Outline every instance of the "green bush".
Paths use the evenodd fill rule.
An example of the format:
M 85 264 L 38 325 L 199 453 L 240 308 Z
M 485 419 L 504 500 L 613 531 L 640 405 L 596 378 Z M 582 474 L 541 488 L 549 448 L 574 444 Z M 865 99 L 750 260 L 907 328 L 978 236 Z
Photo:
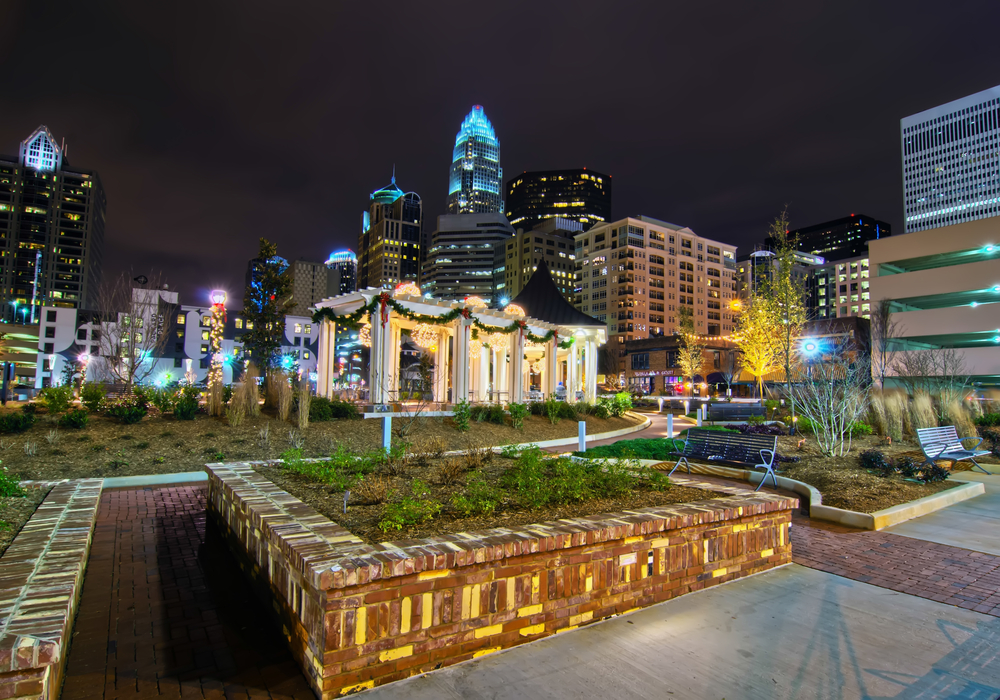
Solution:
M 348 452 L 338 450 L 337 457 L 327 461 L 305 461 L 302 457 L 303 452 L 301 448 L 287 450 L 279 455 L 285 469 L 330 486 L 332 490 L 343 491 L 352 487 L 356 481 L 356 475 L 350 471 L 349 466 L 353 459 Z
M 18 480 L 9 475 L 6 466 L 0 469 L 0 497 L 8 498 L 9 497 L 22 497 L 26 495 L 25 490 L 20 487 Z
M 89 412 L 83 409 L 77 409 L 68 412 L 62 416 L 59 422 L 60 427 L 76 429 L 82 429 L 86 427 L 89 421 Z
M 546 415 L 545 407 L 547 402 L 536 402 L 538 401 L 529 403 L 529 411 L 531 415 L 536 416 L 542 417 Z
M 977 426 L 990 427 L 1000 426 L 1000 413 L 984 413 L 983 415 L 977 418 L 975 422 Z
M 598 401 L 598 406 L 604 406 L 612 417 L 623 417 L 625 413 L 633 408 L 632 397 L 628 392 L 619 392 L 613 397 L 601 397 Z
M 478 474 L 474 474 L 469 478 L 465 493 L 454 495 L 452 502 L 455 508 L 466 517 L 477 516 L 488 516 L 493 514 L 502 501 L 502 494 L 500 489 L 489 483 Z
M 584 452 L 577 452 L 573 454 L 590 458 L 609 458 L 632 457 L 638 459 L 667 460 L 676 455 L 683 449 L 683 440 L 659 438 L 641 438 L 629 440 L 621 440 L 612 444 L 593 447 Z
M 30 415 L 34 416 L 37 411 L 37 405 L 33 403 L 28 403 L 21 406 L 21 411 L 23 414 Z
M 505 472 L 503 476 L 504 486 L 511 490 L 513 496 L 519 505 L 526 508 L 535 509 L 542 507 L 548 503 L 552 494 L 547 479 L 543 453 L 540 448 L 532 446 L 521 450 L 516 464 Z
M 578 418 L 578 414 L 576 408 L 571 404 L 567 402 L 559 402 L 558 412 L 559 418 L 564 419 L 576 421 Z
M 345 401 L 336 400 L 330 402 L 331 415 L 333 419 L 342 420 L 354 420 L 361 419 L 361 415 L 355 404 Z
M 103 385 L 93 382 L 86 382 L 81 389 L 81 402 L 89 411 L 94 412 L 100 410 L 101 404 L 105 397 L 106 393 Z
M 32 427 L 35 421 L 35 416 L 30 413 L 5 413 L 0 416 L 0 434 L 19 433 L 23 432 Z
M 511 403 L 507 405 L 507 410 L 511 418 L 512 426 L 516 429 L 520 430 L 523 429 L 523 423 L 529 412 L 528 405 L 523 403 Z
M 418 479 L 414 479 L 411 485 L 411 496 L 404 497 L 401 501 L 387 504 L 384 509 L 382 518 L 377 525 L 382 531 L 399 530 L 431 520 L 441 511 L 442 504 L 430 498 L 426 484 Z
M 851 425 L 850 432 L 852 437 L 870 436 L 874 433 L 872 426 L 866 423 L 860 422 L 856 422 Z
M 553 500 L 562 503 L 576 502 L 585 500 L 592 495 L 592 481 L 587 464 L 578 460 L 560 459 L 555 461 L 552 478 L 549 483 L 552 491 L 551 496 Z
M 136 395 L 132 395 L 113 400 L 105 398 L 102 404 L 105 413 L 111 417 L 116 419 L 123 424 L 134 424 L 140 422 L 147 413 L 148 409 L 143 397 Z
M 553 425 L 558 423 L 561 417 L 560 402 L 551 397 L 544 402 L 544 410 L 545 414 Z
M 176 388 L 165 388 L 155 389 L 155 388 L 145 394 L 148 399 L 161 413 L 167 413 L 173 410 L 177 402 L 179 393 Z
M 69 386 L 59 386 L 55 387 L 48 387 L 41 390 L 39 394 L 39 400 L 49 413 L 54 415 L 65 412 L 69 407 L 73 397 L 73 389 Z
M 228 405 L 234 393 L 233 384 L 227 384 L 223 386 L 223 402 Z
M 185 392 L 181 397 L 176 400 L 173 407 L 173 413 L 175 418 L 179 420 L 194 420 L 199 406 L 198 399 Z
M 465 432 L 469 431 L 470 427 L 471 410 L 471 406 L 467 400 L 463 399 L 454 405 L 453 419 L 458 430 Z
M 703 425 L 702 427 L 694 429 L 702 430 L 706 430 L 722 432 L 740 432 L 737 430 L 726 426 L 714 425 Z M 681 431 L 678 436 L 682 438 L 686 437 L 687 434 L 690 427 Z
M 593 407 L 592 414 L 595 418 L 602 419 L 608 419 L 611 414 L 608 406 L 599 402 L 598 404 Z
M 503 406 L 499 404 L 492 404 L 489 406 L 488 417 L 488 421 L 495 424 L 504 425 L 505 423 L 505 412 Z
M 333 411 L 330 400 L 325 397 L 317 396 L 311 398 L 309 409 L 309 418 L 310 422 L 324 422 L 333 420 Z

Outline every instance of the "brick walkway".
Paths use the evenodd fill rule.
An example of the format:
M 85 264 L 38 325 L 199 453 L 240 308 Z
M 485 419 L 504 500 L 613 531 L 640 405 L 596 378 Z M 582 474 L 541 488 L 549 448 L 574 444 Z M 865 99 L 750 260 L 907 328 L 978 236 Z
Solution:
M 798 564 L 888 589 L 1000 617 L 1000 557 L 984 553 L 883 532 L 860 531 L 795 515 L 790 537 L 793 547 L 793 560 Z
M 206 526 L 206 489 L 205 485 L 106 491 L 102 498 L 61 700 L 79 700 L 150 697 L 235 699 L 296 698 L 314 700 L 314 696 L 264 608 L 259 603 L 215 528 Z

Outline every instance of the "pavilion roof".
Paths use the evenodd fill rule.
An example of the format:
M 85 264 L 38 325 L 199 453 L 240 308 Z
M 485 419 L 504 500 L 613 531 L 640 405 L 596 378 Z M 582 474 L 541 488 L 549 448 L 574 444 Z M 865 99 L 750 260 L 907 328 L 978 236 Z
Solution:
M 555 285 L 546 262 L 542 260 L 525 286 L 511 303 L 516 304 L 524 309 L 527 316 L 560 326 L 577 327 L 605 327 L 606 323 L 592 317 L 578 310 L 566 300 Z

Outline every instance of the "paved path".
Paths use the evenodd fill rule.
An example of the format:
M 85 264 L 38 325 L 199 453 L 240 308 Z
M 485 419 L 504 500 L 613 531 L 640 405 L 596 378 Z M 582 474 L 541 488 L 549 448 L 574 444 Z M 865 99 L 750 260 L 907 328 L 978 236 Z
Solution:
M 206 489 L 205 485 L 104 491 L 70 651 L 62 700 L 98 700 L 156 698 L 205 698 L 216 699 L 315 698 L 282 640 L 213 526 L 206 529 Z

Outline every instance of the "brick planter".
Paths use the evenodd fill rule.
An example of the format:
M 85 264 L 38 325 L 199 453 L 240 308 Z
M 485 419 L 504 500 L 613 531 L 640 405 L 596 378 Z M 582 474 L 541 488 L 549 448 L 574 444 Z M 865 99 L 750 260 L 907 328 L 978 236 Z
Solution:
M 501 529 L 369 546 L 265 479 L 248 464 L 209 465 L 209 508 L 281 619 L 287 639 L 318 696 L 324 700 L 503 649 L 791 562 L 788 528 L 797 500 L 730 487 L 730 496 L 688 504 L 550 522 L 514 530 Z
M 102 488 L 102 479 L 64 481 L 55 485 L 0 560 L 0 700 L 15 698 L 53 700 L 58 696 L 66 661 L 66 649 L 79 598 Z

